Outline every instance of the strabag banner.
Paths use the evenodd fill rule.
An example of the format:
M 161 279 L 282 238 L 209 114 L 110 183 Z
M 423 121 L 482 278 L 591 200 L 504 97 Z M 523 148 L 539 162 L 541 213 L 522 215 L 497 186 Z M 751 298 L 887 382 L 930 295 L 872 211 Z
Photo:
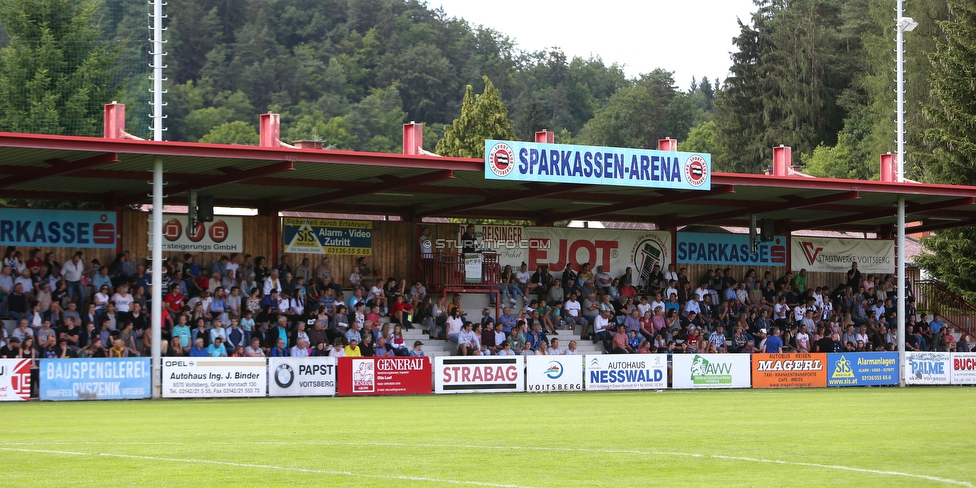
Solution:
M 41 359 L 39 373 L 40 399 L 57 401 L 72 400 L 98 400 L 143 399 L 151 397 L 151 358 L 80 358 L 78 359 Z
M 268 358 L 268 372 L 269 376 L 268 389 L 269 396 L 334 396 L 336 392 L 336 358 L 327 356 L 317 357 L 294 358 L 290 357 L 274 357 Z
M 372 238 L 373 234 L 372 223 L 368 221 L 359 221 L 328 219 L 284 218 L 282 222 L 283 228 L 283 239 L 286 253 L 325 254 L 368 256 L 372 254 Z
M 1 208 L 0 213 L 0 245 L 9 246 L 22 246 L 88 248 L 115 248 L 118 231 L 116 212 L 94 211 L 50 210 L 11 208 Z
M 0 401 L 26 401 L 30 399 L 31 384 L 30 367 L 30 359 L 0 359 Z
M 583 391 L 583 356 L 577 355 L 550 355 L 548 356 L 529 356 L 525 357 L 526 367 L 526 392 Z
M 898 352 L 869 352 L 867 353 L 828 353 L 828 386 L 832 387 L 855 386 L 876 386 L 899 385 Z
M 434 379 L 435 393 L 490 392 L 525 392 L 524 358 L 520 356 L 453 357 L 445 357 L 439 356 L 434 358 Z
M 794 269 L 806 268 L 809 272 L 820 272 L 845 273 L 850 269 L 853 262 L 857 262 L 860 273 L 884 273 L 889 274 L 894 272 L 894 240 L 871 240 L 801 237 L 791 237 L 791 262 Z
M 255 397 L 267 396 L 267 360 L 263 358 L 211 358 L 191 357 L 189 358 L 163 358 L 162 396 L 169 398 Z
M 786 354 L 752 354 L 752 383 L 754 388 L 784 388 L 807 387 L 827 387 L 827 353 L 788 353 Z
M 432 389 L 431 360 L 427 357 L 343 357 L 338 359 L 338 392 L 339 396 L 360 395 L 385 395 L 430 394 Z
M 906 352 L 905 375 L 907 385 L 949 385 L 952 366 L 950 353 L 946 352 Z
M 675 354 L 673 358 L 673 367 L 672 372 L 673 388 L 678 389 L 738 388 L 749 388 L 751 384 L 751 377 L 750 356 L 743 354 Z
M 667 388 L 667 354 L 633 354 L 629 355 L 585 355 L 585 390 L 624 390 L 663 389 Z
M 710 190 L 711 154 L 624 148 L 584 146 L 514 141 L 485 140 L 485 178 L 491 180 L 521 181 L 599 185 L 628 186 L 692 190 Z
M 498 253 L 501 266 L 511 265 L 516 271 L 524 261 L 530 273 L 534 273 L 538 266 L 548 266 L 553 277 L 559 277 L 568 262 L 577 271 L 582 263 L 589 263 L 592 273 L 600 265 L 613 276 L 621 276 L 627 267 L 632 268 L 636 286 L 644 285 L 651 274 L 655 264 L 660 265 L 662 273 L 672 261 L 671 253 L 671 234 L 666 231 L 633 231 L 553 227 L 532 227 L 493 225 L 476 225 L 476 239 L 480 248 L 486 252 Z M 433 248 L 442 252 L 458 252 L 460 239 L 459 235 L 450 239 L 435 239 Z
M 952 353 L 951 356 L 952 369 L 951 374 L 951 384 L 956 385 L 976 385 L 976 353 Z
M 241 217 L 223 216 L 215 216 L 213 222 L 197 222 L 193 229 L 188 228 L 187 221 L 187 215 L 169 214 L 164 214 L 163 228 L 162 251 L 224 252 L 243 252 L 243 226 Z M 149 239 L 150 247 L 153 239 Z
M 749 243 L 749 234 L 724 234 L 677 232 L 677 254 L 676 261 L 680 263 L 697 264 L 740 265 L 756 265 L 782 267 L 786 265 L 787 249 L 787 236 L 774 236 L 774 241 L 757 243 L 757 252 L 752 255 Z

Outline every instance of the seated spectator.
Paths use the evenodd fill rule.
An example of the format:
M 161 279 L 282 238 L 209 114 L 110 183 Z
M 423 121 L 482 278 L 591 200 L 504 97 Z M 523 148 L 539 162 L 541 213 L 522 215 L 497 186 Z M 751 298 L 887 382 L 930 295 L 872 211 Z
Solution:
M 279 337 L 276 341 L 274 346 L 269 352 L 268 357 L 287 357 L 291 354 L 288 348 L 287 350 L 285 339 Z
M 226 348 L 224 346 L 222 337 L 216 337 L 211 345 L 207 349 L 207 355 L 211 357 L 226 357 L 228 356 Z
M 636 352 L 629 345 L 628 337 L 625 325 L 619 325 L 616 332 L 611 339 L 611 346 L 607 348 L 608 352 L 615 354 L 627 354 Z
M 340 338 L 336 338 L 333 342 L 332 348 L 329 351 L 329 356 L 338 358 L 339 357 L 345 357 L 345 349 L 343 344 L 343 340 Z
M 414 357 L 424 357 L 425 354 L 422 348 L 424 343 L 418 340 L 414 342 L 413 348 L 409 352 L 409 356 Z
M 253 338 L 249 346 L 245 348 L 244 352 L 246 357 L 265 357 L 265 353 L 261 346 L 261 340 L 258 338 Z
M 312 355 L 312 351 L 309 349 L 307 339 L 303 338 L 299 338 L 295 346 L 293 346 L 289 352 L 289 356 L 294 357 L 308 357 Z
M 463 325 L 463 329 L 456 336 L 456 340 L 458 344 L 458 354 L 462 356 L 473 355 L 481 355 L 479 342 L 473 330 L 473 325 L 470 321 L 466 321 Z
M 191 347 L 188 355 L 191 357 L 208 357 L 208 349 L 204 345 L 204 339 L 201 337 L 194 340 L 194 345 Z

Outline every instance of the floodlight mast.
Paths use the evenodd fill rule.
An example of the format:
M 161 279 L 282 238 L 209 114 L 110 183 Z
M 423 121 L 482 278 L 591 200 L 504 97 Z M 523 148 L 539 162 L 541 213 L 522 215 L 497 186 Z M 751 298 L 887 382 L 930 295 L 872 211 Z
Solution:
M 919 24 L 911 18 L 903 16 L 903 0 L 897 0 L 896 9 L 897 16 L 896 23 L 896 150 L 896 183 L 904 184 L 904 33 L 913 31 Z M 897 213 L 897 239 L 896 243 L 897 251 L 897 292 L 898 350 L 900 369 L 898 374 L 900 387 L 906 387 L 906 377 L 905 373 L 906 363 L 905 345 L 906 331 L 906 299 L 905 232 L 906 217 L 905 212 L 905 198 L 903 193 L 899 193 Z
M 161 157 L 157 155 L 154 159 L 153 168 L 152 193 L 153 208 L 152 212 L 151 243 L 151 281 L 152 285 L 151 302 L 151 316 L 152 398 L 160 398 L 162 390 L 161 351 L 162 273 L 163 261 L 161 249 L 162 245 L 163 197 L 163 162 Z M 165 42 L 162 38 L 163 30 L 163 0 L 149 0 L 152 7 L 151 46 L 151 54 L 153 58 L 152 69 L 152 127 L 153 141 L 162 141 L 164 115 L 163 114 L 163 79 L 162 71 L 166 66 L 162 64 L 165 54 L 162 50 Z

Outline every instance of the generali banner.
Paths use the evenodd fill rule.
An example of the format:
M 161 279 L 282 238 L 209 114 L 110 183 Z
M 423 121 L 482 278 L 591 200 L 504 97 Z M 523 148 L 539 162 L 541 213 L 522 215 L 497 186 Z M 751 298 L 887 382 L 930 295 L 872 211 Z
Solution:
M 628 266 L 634 269 L 635 285 L 643 284 L 656 263 L 660 265 L 663 272 L 673 260 L 671 253 L 671 234 L 665 231 L 642 231 L 552 227 L 530 227 L 495 225 L 477 225 L 475 232 L 479 246 L 483 251 L 499 253 L 501 266 L 510 265 L 516 270 L 525 261 L 530 272 L 534 272 L 538 266 L 548 266 L 550 273 L 557 276 L 569 262 L 577 271 L 582 263 L 588 263 L 595 274 L 597 265 L 601 265 L 614 276 L 622 274 Z M 446 252 L 455 252 L 460 248 L 458 235 L 457 239 L 437 239 L 434 244 L 435 251 Z
M 861 273 L 882 273 L 889 274 L 894 272 L 894 240 L 874 240 L 798 237 L 791 237 L 791 246 L 792 268 L 797 269 L 804 268 L 812 272 L 844 273 L 851 268 L 852 263 L 856 262 Z

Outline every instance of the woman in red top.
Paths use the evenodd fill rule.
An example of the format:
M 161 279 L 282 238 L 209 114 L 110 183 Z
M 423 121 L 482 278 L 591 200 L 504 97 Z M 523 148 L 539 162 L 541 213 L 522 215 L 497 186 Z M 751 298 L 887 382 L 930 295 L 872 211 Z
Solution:
M 390 317 L 394 323 L 402 324 L 408 330 L 413 328 L 413 327 L 409 320 L 409 316 L 413 313 L 413 306 L 405 301 L 403 294 L 397 294 L 394 303 L 391 308 L 390 313 Z

